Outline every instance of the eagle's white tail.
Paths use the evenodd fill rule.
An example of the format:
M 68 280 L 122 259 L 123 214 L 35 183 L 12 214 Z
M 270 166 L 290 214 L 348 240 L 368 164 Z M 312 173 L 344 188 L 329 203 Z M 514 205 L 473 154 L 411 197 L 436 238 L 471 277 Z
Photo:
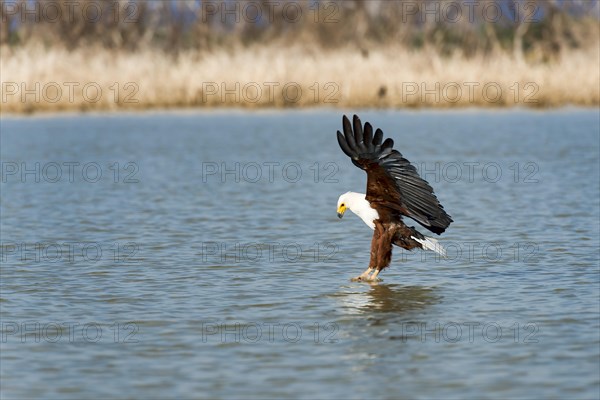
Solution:
M 412 238 L 418 242 L 423 246 L 423 249 L 430 250 L 435 252 L 439 254 L 443 257 L 446 257 L 446 252 L 443 246 L 439 243 L 437 239 L 430 237 L 426 237 L 425 235 L 424 239 L 419 239 L 413 236 Z

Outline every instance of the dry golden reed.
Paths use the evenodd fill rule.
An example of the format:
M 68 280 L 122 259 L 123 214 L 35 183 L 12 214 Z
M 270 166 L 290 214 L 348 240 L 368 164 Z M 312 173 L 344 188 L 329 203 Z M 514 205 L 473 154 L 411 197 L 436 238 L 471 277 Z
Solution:
M 111 110 L 186 107 L 331 107 L 356 108 L 455 107 L 551 107 L 567 105 L 596 106 L 600 104 L 600 55 L 596 45 L 582 50 L 564 50 L 558 59 L 548 63 L 529 63 L 516 60 L 507 53 L 484 56 L 465 57 L 458 54 L 448 57 L 424 50 L 416 52 L 392 47 L 364 51 L 348 48 L 325 51 L 270 46 L 249 48 L 225 49 L 210 52 L 184 51 L 175 56 L 151 49 L 134 52 L 84 48 L 69 51 L 62 48 L 29 44 L 16 48 L 3 47 L 0 61 L 1 81 L 1 104 L 3 113 L 74 110 Z

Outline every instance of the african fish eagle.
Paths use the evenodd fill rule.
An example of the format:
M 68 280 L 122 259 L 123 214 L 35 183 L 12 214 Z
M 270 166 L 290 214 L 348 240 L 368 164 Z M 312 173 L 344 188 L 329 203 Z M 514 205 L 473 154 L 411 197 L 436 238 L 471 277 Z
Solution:
M 397 151 L 393 149 L 394 141 L 389 137 L 382 142 L 383 132 L 378 128 L 373 135 L 373 127 L 367 122 L 363 126 L 358 116 L 354 115 L 352 124 L 345 115 L 342 120 L 344 134 L 337 130 L 337 137 L 340 147 L 356 166 L 367 172 L 367 187 L 366 194 L 347 192 L 339 197 L 337 205 L 338 218 L 342 218 L 347 208 L 363 220 L 374 232 L 372 240 L 369 267 L 352 281 L 375 281 L 379 273 L 390 264 L 393 244 L 408 250 L 416 248 L 434 251 L 445 256 L 445 250 L 436 239 L 424 236 L 413 227 L 408 227 L 402 220 L 403 216 L 409 217 L 427 229 L 439 235 L 454 221 L 445 211 L 434 194 L 431 186 L 419 176 L 415 167 Z

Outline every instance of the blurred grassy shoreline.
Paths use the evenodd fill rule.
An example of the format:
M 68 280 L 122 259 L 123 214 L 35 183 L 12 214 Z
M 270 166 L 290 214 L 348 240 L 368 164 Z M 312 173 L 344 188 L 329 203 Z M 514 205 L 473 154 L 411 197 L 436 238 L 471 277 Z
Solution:
M 397 47 L 373 49 L 368 52 L 347 48 L 324 51 L 310 51 L 305 48 L 265 46 L 254 48 L 201 52 L 189 50 L 172 56 L 156 50 L 130 52 L 109 50 L 101 48 L 69 50 L 56 47 L 27 46 L 15 48 L 3 48 L 0 61 L 2 113 L 19 113 L 106 110 L 141 110 L 159 108 L 213 108 L 217 107 L 270 108 L 336 107 L 343 108 L 415 108 L 520 107 L 543 108 L 571 105 L 580 106 L 598 106 L 600 102 L 599 49 L 565 50 L 559 59 L 549 63 L 534 63 L 518 62 L 505 53 L 467 58 L 459 55 L 444 57 L 433 51 L 412 51 Z
M 417 108 L 514 107 L 539 108 L 600 105 L 600 7 L 599 2 L 522 0 L 480 0 L 474 3 L 445 0 L 413 0 L 395 1 L 373 0 L 283 0 L 279 2 L 232 0 L 188 1 L 155 0 L 69 1 L 16 0 L 0 4 L 0 113 L 26 113 L 41 112 L 135 110 L 166 108 L 300 108 L 327 107 L 350 108 Z

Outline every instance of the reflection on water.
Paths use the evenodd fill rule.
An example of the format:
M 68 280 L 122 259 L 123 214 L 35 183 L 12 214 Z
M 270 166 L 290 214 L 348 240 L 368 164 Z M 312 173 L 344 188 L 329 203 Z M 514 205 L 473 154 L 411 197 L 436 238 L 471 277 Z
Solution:
M 395 284 L 388 284 L 381 282 L 374 283 L 359 283 L 344 287 L 339 291 L 330 296 L 340 304 L 339 311 L 346 317 L 341 319 L 341 323 L 358 324 L 377 325 L 390 323 L 394 324 L 399 321 L 413 320 L 425 314 L 428 308 L 440 302 L 442 297 L 434 287 L 410 286 Z
M 369 298 L 368 303 L 364 307 L 368 308 L 370 312 L 393 313 L 408 313 L 414 311 L 421 310 L 441 300 L 441 296 L 437 295 L 434 288 L 415 286 L 404 286 L 396 284 L 386 284 L 379 282 L 370 285 L 370 289 L 366 294 Z

